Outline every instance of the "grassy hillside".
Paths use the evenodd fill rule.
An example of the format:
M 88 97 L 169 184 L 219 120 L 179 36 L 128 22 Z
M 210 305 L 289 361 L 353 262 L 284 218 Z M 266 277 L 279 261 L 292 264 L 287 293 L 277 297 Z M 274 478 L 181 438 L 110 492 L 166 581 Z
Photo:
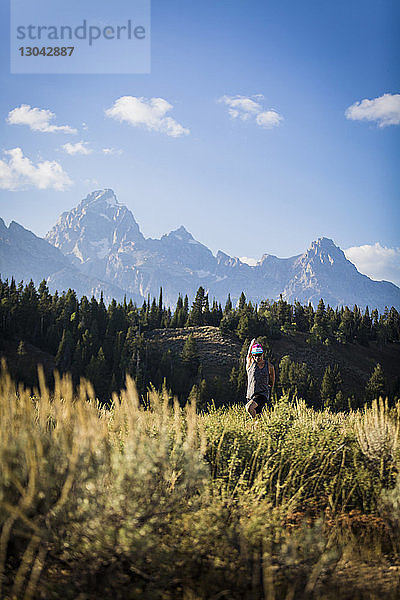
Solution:
M 332 344 L 328 347 L 322 344 L 314 345 L 307 343 L 307 334 L 297 332 L 289 336 L 285 336 L 278 340 L 271 340 L 269 343 L 277 364 L 284 355 L 289 355 L 295 362 L 306 362 L 320 382 L 325 369 L 330 364 L 338 364 L 343 378 L 343 387 L 346 395 L 356 394 L 362 396 L 367 381 L 377 363 L 381 364 L 388 379 L 389 385 L 393 385 L 400 372 L 399 368 L 400 362 L 400 343 L 391 343 L 384 346 L 372 341 L 366 346 L 354 342 L 346 344 Z
M 283 356 L 289 355 L 293 361 L 306 364 L 320 384 L 325 370 L 328 365 L 338 364 L 343 378 L 343 390 L 346 396 L 356 395 L 363 404 L 365 386 L 377 362 L 382 365 L 390 387 L 394 387 L 400 374 L 400 343 L 390 343 L 383 346 L 371 341 L 368 346 L 355 343 L 325 345 L 308 343 L 309 334 L 296 332 L 277 339 L 268 339 L 270 355 L 279 376 L 279 363 Z M 195 338 L 199 360 L 203 367 L 203 375 L 211 377 L 217 376 L 225 380 L 229 379 L 232 368 L 238 366 L 242 344 L 234 334 L 221 333 L 220 328 L 209 326 L 174 329 L 157 329 L 145 333 L 145 339 L 149 346 L 159 347 L 161 353 L 172 352 L 175 361 L 179 362 L 185 341 L 191 334 Z
M 294 598 L 298 600 L 397 600 L 400 565 L 400 489 L 397 473 L 400 462 L 400 406 L 389 410 L 381 401 L 365 411 L 345 413 L 315 412 L 302 402 L 293 404 L 282 398 L 255 423 L 248 418 L 242 406 L 215 409 L 199 414 L 190 403 L 184 410 L 165 394 L 150 393 L 148 409 L 141 407 L 131 379 L 109 411 L 98 407 L 91 384 L 81 383 L 79 397 L 74 397 L 70 378 L 56 379 L 54 396 L 49 394 L 42 375 L 40 395 L 33 397 L 21 388 L 17 391 L 5 371 L 0 378 L 0 598 L 60 599 L 205 600 L 212 598 L 279 600 Z
M 218 327 L 208 326 L 195 327 L 160 329 L 156 329 L 145 333 L 144 338 L 150 347 L 155 346 L 163 353 L 171 351 L 175 360 L 180 361 L 183 348 L 185 342 L 191 334 L 196 342 L 196 348 L 199 360 L 203 367 L 204 374 L 211 377 L 216 376 L 225 378 L 229 377 L 232 367 L 237 366 L 241 350 L 242 345 L 239 340 L 235 335 L 227 333 L 222 333 Z
M 14 376 L 30 386 L 34 382 L 36 365 L 42 361 L 47 369 L 53 363 L 60 373 L 71 373 L 76 386 L 82 376 L 91 381 L 100 400 L 106 403 L 123 386 L 127 373 L 134 379 L 141 395 L 145 396 L 151 384 L 161 391 L 164 382 L 177 396 L 182 405 L 192 396 L 204 407 L 213 399 L 217 405 L 227 405 L 244 400 L 246 377 L 244 366 L 246 346 L 253 337 L 259 338 L 276 367 L 280 367 L 279 390 L 303 397 L 315 408 L 330 406 L 336 410 L 348 406 L 347 399 L 352 398 L 352 408 L 363 406 L 365 399 L 365 385 L 377 363 L 381 364 L 368 386 L 366 398 L 371 401 L 374 395 L 388 396 L 393 400 L 400 397 L 400 379 L 396 373 L 400 344 L 400 315 L 394 307 L 388 308 L 380 315 L 377 310 L 342 307 L 334 310 L 321 299 L 316 309 L 295 302 L 293 306 L 282 299 L 272 302 L 265 299 L 256 307 L 241 294 L 238 305 L 234 308 L 229 295 L 224 309 L 214 300 L 211 306 L 205 288 L 199 287 L 191 307 L 187 296 L 179 296 L 174 312 L 163 304 L 162 289 L 158 299 L 148 297 L 140 308 L 127 298 L 119 305 L 114 299 L 107 307 L 102 299 L 78 298 L 74 290 L 51 295 L 44 280 L 36 290 L 32 281 L 26 284 L 0 280 L 0 354 L 6 357 Z
M 242 398 L 229 395 L 229 380 L 232 369 L 244 363 L 240 361 L 241 351 L 243 357 L 243 345 L 235 334 L 223 332 L 217 327 L 209 326 L 196 327 L 156 329 L 144 332 L 141 350 L 142 364 L 149 363 L 148 376 L 153 383 L 160 385 L 165 376 L 169 384 L 179 378 L 179 369 L 183 375 L 188 371 L 182 360 L 182 351 L 190 335 L 194 337 L 200 372 L 188 378 L 192 384 L 204 377 L 209 386 L 209 398 L 213 398 L 217 404 L 229 404 Z M 268 339 L 267 343 L 270 356 L 275 366 L 278 377 L 277 384 L 279 392 L 279 363 L 283 356 L 290 356 L 291 360 L 297 363 L 305 363 L 320 387 L 325 368 L 329 365 L 338 365 L 343 379 L 342 389 L 346 397 L 356 396 L 356 406 L 363 406 L 365 399 L 365 386 L 376 364 L 381 363 L 387 380 L 389 390 L 396 390 L 399 386 L 400 343 L 391 343 L 380 345 L 372 340 L 367 346 L 355 343 L 325 345 L 308 343 L 308 334 L 296 332 L 277 339 Z M 43 364 L 47 380 L 51 382 L 53 372 L 56 367 L 55 356 L 41 350 L 25 340 L 21 352 L 21 340 L 4 340 L 0 341 L 0 353 L 6 360 L 13 378 L 21 381 L 30 386 L 37 385 L 37 366 Z M 161 363 L 161 370 L 157 373 L 158 379 L 152 377 L 156 371 L 154 363 Z M 162 363 L 162 357 L 168 355 L 171 367 Z M 171 368 L 178 373 L 175 377 L 169 378 Z

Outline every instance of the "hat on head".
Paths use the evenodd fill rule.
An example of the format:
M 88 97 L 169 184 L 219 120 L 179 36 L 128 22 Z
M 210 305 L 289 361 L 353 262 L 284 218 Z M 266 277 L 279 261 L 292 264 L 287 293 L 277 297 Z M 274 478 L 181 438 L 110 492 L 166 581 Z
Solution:
M 258 343 L 254 343 L 251 349 L 251 355 L 259 355 L 263 353 L 263 349 L 261 345 Z

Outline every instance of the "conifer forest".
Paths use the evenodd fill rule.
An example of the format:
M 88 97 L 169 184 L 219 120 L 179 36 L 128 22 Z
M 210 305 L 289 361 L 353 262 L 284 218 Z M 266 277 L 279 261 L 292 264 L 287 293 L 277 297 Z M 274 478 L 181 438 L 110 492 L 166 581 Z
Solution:
M 255 306 L 243 294 L 235 307 L 228 296 L 224 305 L 211 301 L 201 286 L 193 300 L 179 295 L 175 308 L 165 307 L 162 293 L 138 306 L 128 299 L 121 303 L 77 297 L 74 291 L 50 293 L 45 281 L 39 285 L 0 281 L 0 570 L 0 599 L 219 600 L 397 600 L 400 580 L 400 389 L 399 380 L 400 314 L 392 306 L 381 314 L 373 308 L 345 307 L 332 309 L 321 299 L 317 307 L 266 300 Z M 251 338 L 257 338 L 276 370 L 277 379 L 271 401 L 255 421 L 245 411 L 246 380 L 245 359 Z

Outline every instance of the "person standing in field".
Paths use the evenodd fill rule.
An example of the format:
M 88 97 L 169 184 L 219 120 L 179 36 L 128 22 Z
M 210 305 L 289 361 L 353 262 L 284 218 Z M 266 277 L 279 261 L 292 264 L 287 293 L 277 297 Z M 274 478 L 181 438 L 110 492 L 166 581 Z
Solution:
M 247 382 L 246 404 L 245 409 L 252 418 L 261 413 L 266 404 L 270 398 L 271 391 L 275 383 L 275 371 L 274 367 L 268 360 L 264 358 L 264 352 L 262 346 L 253 339 L 250 343 L 246 360 Z

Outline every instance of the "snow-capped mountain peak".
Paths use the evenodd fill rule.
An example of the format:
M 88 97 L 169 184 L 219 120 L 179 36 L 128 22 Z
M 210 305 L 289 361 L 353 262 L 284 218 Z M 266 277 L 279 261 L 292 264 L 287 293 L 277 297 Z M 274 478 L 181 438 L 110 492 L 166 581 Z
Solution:
M 172 231 L 168 234 L 163 235 L 161 239 L 173 239 L 186 242 L 191 242 L 192 240 L 196 243 L 200 243 L 195 240 L 194 239 L 191 233 L 187 231 L 187 230 L 182 224 L 180 227 L 175 230 Z
M 82 200 L 78 207 L 80 209 L 95 205 L 99 205 L 102 203 L 108 207 L 118 207 L 122 206 L 118 201 L 116 196 L 112 189 L 105 189 L 101 190 L 96 190 L 88 195 L 87 197 Z
M 47 241 L 58 248 L 66 255 L 71 257 L 73 261 L 84 265 L 85 272 L 101 277 L 107 276 L 110 261 L 114 261 L 122 248 L 138 246 L 145 240 L 133 215 L 127 207 L 119 203 L 112 189 L 95 190 L 81 201 L 77 207 L 61 215 L 56 224 L 46 236 Z
M 159 239 L 144 238 L 132 213 L 126 206 L 119 204 L 113 191 L 109 189 L 93 191 L 75 208 L 61 216 L 56 225 L 46 236 L 48 241 L 62 251 L 85 275 L 103 280 L 137 296 L 158 295 L 161 285 L 165 301 L 173 306 L 179 293 L 194 296 L 200 284 L 207 289 L 210 299 L 214 297 L 223 302 L 229 292 L 233 301 L 238 298 L 243 290 L 248 299 L 258 302 L 264 299 L 277 299 L 280 294 L 289 301 L 311 302 L 316 306 L 321 297 L 332 306 L 356 303 L 360 306 L 375 306 L 381 309 L 386 305 L 400 306 L 400 289 L 389 283 L 372 281 L 359 273 L 354 265 L 347 260 L 342 250 L 330 239 L 322 237 L 313 242 L 303 254 L 286 258 L 279 258 L 271 254 L 265 254 L 252 267 L 220 251 L 215 256 L 182 225 Z

